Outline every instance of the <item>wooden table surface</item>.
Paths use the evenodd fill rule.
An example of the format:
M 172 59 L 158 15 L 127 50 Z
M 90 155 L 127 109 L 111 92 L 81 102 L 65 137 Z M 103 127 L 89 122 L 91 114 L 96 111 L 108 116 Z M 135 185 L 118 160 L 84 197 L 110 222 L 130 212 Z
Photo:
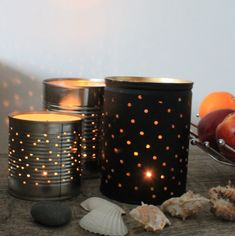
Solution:
M 7 155 L 0 155 L 0 236 L 42 236 L 46 235 L 61 236 L 92 236 L 93 234 L 87 232 L 80 228 L 79 223 L 79 219 L 87 213 L 79 205 L 81 201 L 89 197 L 94 196 L 103 197 L 99 190 L 99 179 L 93 179 L 84 181 L 82 185 L 81 194 L 74 199 L 65 201 L 71 207 L 73 215 L 72 220 L 68 225 L 57 228 L 49 228 L 40 226 L 33 222 L 30 214 L 30 210 L 34 202 L 26 201 L 14 198 L 7 193 Z M 175 218 L 169 217 L 172 225 L 166 228 L 160 233 L 153 233 L 147 232 L 140 228 L 138 224 L 127 214 L 123 217 L 126 223 L 129 230 L 129 235 L 148 236 L 154 235 L 169 236 L 207 235 L 208 236 L 212 235 L 235 236 L 235 223 L 221 220 L 214 217 L 207 209 L 199 215 L 185 221 Z M 235 184 L 235 167 L 230 167 L 217 163 L 204 153 L 194 147 L 190 148 L 189 164 L 187 189 L 206 196 L 209 188 L 218 185 L 226 185 L 230 179 Z M 126 212 L 135 207 L 136 206 L 114 202 L 124 208 Z

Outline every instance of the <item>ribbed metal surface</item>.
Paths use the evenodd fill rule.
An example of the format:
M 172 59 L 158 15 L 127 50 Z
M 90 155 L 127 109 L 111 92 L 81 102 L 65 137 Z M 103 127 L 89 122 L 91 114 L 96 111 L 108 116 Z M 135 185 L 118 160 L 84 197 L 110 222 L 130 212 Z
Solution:
M 25 120 L 20 120 L 15 118 L 15 113 L 9 117 L 9 192 L 18 197 L 26 199 L 58 199 L 69 198 L 79 193 L 81 169 L 80 162 L 81 153 L 80 153 L 81 125 L 81 120 L 70 122 L 36 122 Z
M 65 78 L 60 79 L 50 79 L 44 81 L 44 108 L 50 111 L 59 112 L 64 112 L 74 114 L 79 114 L 83 119 L 82 129 L 81 150 L 82 172 L 84 177 L 94 177 L 98 176 L 99 170 L 100 147 L 101 135 L 100 129 L 103 104 L 104 82 L 103 80 L 97 79 Z
M 101 162 L 102 173 L 101 188 L 102 193 L 109 197 L 119 201 L 136 204 L 143 202 L 147 203 L 158 204 L 171 197 L 178 196 L 184 193 L 186 188 L 187 165 L 191 108 L 191 94 L 192 81 L 180 80 L 135 77 L 112 77 L 106 79 L 106 85 L 104 97 L 104 117 L 103 121 L 104 133 L 104 144 Z

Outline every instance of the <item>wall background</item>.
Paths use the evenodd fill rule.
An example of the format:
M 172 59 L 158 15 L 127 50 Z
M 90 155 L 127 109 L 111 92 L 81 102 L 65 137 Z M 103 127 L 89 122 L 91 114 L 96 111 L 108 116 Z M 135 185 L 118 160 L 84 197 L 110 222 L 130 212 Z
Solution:
M 7 113 L 14 111 L 33 110 L 41 108 L 41 80 L 50 77 L 75 76 L 84 77 L 103 77 L 109 75 L 129 75 L 164 76 L 188 79 L 194 81 L 193 96 L 193 112 L 192 117 L 194 121 L 199 103 L 206 94 L 212 91 L 225 90 L 235 94 L 235 13 L 235 0 L 229 0 L 76 0 L 0 0 L 0 125 L 1 129 L 0 148 L 0 153 L 7 153 Z

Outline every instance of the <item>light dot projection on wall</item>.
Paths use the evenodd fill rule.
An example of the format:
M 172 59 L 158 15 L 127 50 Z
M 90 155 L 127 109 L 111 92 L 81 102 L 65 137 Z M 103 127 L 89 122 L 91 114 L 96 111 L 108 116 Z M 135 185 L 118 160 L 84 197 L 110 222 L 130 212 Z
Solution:
M 185 192 L 186 186 L 188 147 L 188 139 L 190 122 L 191 104 L 191 95 L 192 81 L 181 80 L 135 77 L 111 77 L 106 79 L 104 111 L 104 149 L 101 161 L 102 168 L 101 192 L 107 196 L 113 199 L 124 202 L 138 204 L 144 202 L 154 204 L 160 204 L 165 200 L 173 196 L 179 196 Z M 112 97 L 116 102 L 111 104 Z M 114 151 L 118 148 L 118 152 Z
M 80 148 L 76 147 L 76 152 L 72 152 L 74 141 L 80 142 L 81 136 L 81 119 L 75 115 L 63 113 L 39 112 L 28 112 L 26 113 L 14 113 L 9 116 L 9 175 L 8 179 L 9 187 L 9 192 L 13 195 L 20 198 L 33 200 L 38 199 L 61 199 L 73 197 L 74 195 L 78 194 L 80 185 L 80 178 L 81 170 L 79 157 L 80 155 Z M 62 137 L 60 142 L 55 147 L 54 142 L 57 142 L 57 137 L 58 133 Z M 73 159 L 69 158 L 67 154 L 71 155 Z M 66 135 L 63 133 L 66 129 Z M 62 179 L 64 179 L 62 186 Z
M 32 106 L 37 109 L 41 108 L 41 82 L 38 80 L 33 80 L 31 76 L 22 73 L 12 67 L 5 65 L 0 64 L 1 77 L 0 84 L 0 107 L 1 111 L 0 120 L 0 125 L 2 128 L 1 132 L 2 136 L 2 139 L 0 143 L 0 148 L 3 153 L 7 152 L 7 143 L 8 131 L 7 133 L 8 125 L 8 120 L 7 115 L 12 112 L 15 112 L 21 110 L 29 110 Z M 29 95 L 30 90 L 34 96 Z
M 66 112 L 82 116 L 83 120 L 82 135 L 81 149 L 82 155 L 83 176 L 88 178 L 91 177 L 98 177 L 99 167 L 99 160 L 101 153 L 100 146 L 101 138 L 100 140 L 101 128 L 101 119 L 103 112 L 103 99 L 104 87 L 105 85 L 103 79 L 93 79 L 71 78 L 62 78 L 58 79 L 49 79 L 44 81 L 44 105 L 45 109 L 52 111 L 61 112 Z M 115 104 L 115 98 L 110 101 Z M 119 114 L 116 114 L 116 118 L 118 118 Z M 111 122 L 108 127 L 111 128 Z

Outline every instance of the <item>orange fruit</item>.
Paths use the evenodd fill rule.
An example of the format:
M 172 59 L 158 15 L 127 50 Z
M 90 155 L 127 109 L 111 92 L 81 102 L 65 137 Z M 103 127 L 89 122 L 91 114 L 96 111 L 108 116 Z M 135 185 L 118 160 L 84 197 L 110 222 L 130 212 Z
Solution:
M 219 92 L 214 92 L 210 93 L 204 98 L 200 104 L 199 109 L 199 115 L 201 118 L 213 111 L 221 109 L 234 109 L 235 111 L 235 96 L 228 92 L 218 91 Z

